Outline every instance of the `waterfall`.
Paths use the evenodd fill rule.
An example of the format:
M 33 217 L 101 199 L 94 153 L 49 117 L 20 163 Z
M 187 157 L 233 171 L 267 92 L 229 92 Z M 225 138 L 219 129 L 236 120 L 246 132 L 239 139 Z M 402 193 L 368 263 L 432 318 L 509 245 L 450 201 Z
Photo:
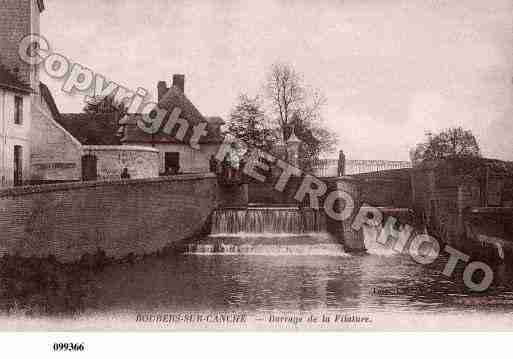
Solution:
M 212 218 L 212 235 L 220 235 L 224 236 L 235 235 L 285 235 L 315 233 L 322 233 L 326 232 L 326 219 L 323 211 L 309 208 L 302 209 L 291 207 L 276 208 L 270 207 L 263 207 L 259 208 L 229 209 L 219 209 L 214 212 Z
M 309 208 L 287 207 L 249 207 L 247 208 L 225 208 L 216 210 L 212 215 L 212 223 L 211 234 L 205 238 L 185 245 L 184 250 L 185 254 L 206 255 L 258 255 L 275 256 L 292 255 L 347 256 L 342 245 L 327 232 L 326 217 L 322 210 Z

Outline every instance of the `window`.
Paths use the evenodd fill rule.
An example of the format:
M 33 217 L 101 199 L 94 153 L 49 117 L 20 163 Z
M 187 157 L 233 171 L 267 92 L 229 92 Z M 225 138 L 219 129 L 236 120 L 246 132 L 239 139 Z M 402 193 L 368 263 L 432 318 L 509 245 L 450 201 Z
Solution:
M 20 96 L 15 96 L 15 101 L 14 116 L 14 120 L 15 124 L 17 124 L 21 125 L 23 122 L 23 98 Z

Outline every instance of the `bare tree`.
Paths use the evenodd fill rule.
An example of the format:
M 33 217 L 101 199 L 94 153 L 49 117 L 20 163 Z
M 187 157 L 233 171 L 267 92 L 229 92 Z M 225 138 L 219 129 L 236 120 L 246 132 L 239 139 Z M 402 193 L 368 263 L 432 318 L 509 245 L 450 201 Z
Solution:
M 292 119 L 295 113 L 299 111 L 304 103 L 305 93 L 302 83 L 302 78 L 290 65 L 283 63 L 275 63 L 272 66 L 267 78 L 266 87 L 266 94 L 271 104 L 271 112 L 275 115 L 279 129 L 281 130 L 282 139 L 285 143 L 285 128 L 290 125 Z
M 337 142 L 337 138 L 335 134 L 324 126 L 321 114 L 323 106 L 326 104 L 326 98 L 320 90 L 312 88 L 304 84 L 303 76 L 294 69 L 291 65 L 284 63 L 275 63 L 271 67 L 267 77 L 265 85 L 266 97 L 269 103 L 269 111 L 281 138 L 285 143 L 294 126 L 297 136 L 301 137 L 301 132 L 306 135 L 304 137 L 313 139 L 309 145 L 310 149 L 308 152 L 309 156 L 318 156 L 320 152 L 331 152 Z

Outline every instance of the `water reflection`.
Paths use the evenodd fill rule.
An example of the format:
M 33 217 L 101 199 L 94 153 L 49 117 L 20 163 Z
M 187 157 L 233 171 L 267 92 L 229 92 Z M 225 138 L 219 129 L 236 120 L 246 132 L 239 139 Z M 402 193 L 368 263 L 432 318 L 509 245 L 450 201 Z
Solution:
M 1 288 L 1 309 L 4 313 L 25 310 L 27 314 L 44 315 L 102 313 L 121 311 L 230 311 L 234 310 L 253 311 L 281 310 L 288 311 L 331 310 L 386 312 L 405 311 L 453 312 L 468 311 L 484 311 L 505 312 L 513 310 L 513 268 L 503 265 L 497 266 L 495 280 L 490 290 L 480 294 L 472 293 L 464 286 L 461 276 L 462 268 L 458 267 L 450 279 L 442 274 L 446 257 L 428 266 L 419 265 L 404 255 L 383 255 L 370 254 L 345 256 L 265 255 L 169 255 L 147 258 L 135 263 L 119 263 L 109 265 L 99 271 L 73 270 L 63 265 L 41 271 L 37 268 L 2 267 Z M 13 272 L 23 277 L 22 281 L 12 279 Z

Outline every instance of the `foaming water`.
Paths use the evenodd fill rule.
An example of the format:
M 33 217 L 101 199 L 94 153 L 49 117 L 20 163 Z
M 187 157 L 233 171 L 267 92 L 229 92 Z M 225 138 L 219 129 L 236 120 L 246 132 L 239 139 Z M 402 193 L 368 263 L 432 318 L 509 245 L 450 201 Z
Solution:
M 247 244 L 227 244 L 222 243 L 218 244 L 190 244 L 184 254 L 191 255 L 254 255 L 277 256 L 350 256 L 344 250 L 343 246 L 339 244 L 323 243 L 312 245 L 297 244 L 295 245 L 285 245 L 259 244 L 255 245 Z
M 212 234 L 257 234 L 299 234 L 323 232 L 326 228 L 326 219 L 323 211 L 309 208 L 285 207 L 247 207 L 249 208 L 229 209 L 219 209 L 215 211 L 212 216 Z
M 384 244 L 378 242 L 378 238 L 380 233 L 383 229 L 382 225 L 374 226 L 364 225 L 362 227 L 364 244 L 368 254 L 380 256 L 387 256 L 385 257 L 395 256 L 401 254 L 393 248 L 395 241 L 389 240 Z
M 328 239 L 333 237 L 327 232 L 311 232 L 303 233 L 300 235 L 296 235 L 292 233 L 280 233 L 264 232 L 260 233 L 254 232 L 239 232 L 235 233 L 224 233 L 210 234 L 207 238 L 274 238 L 278 239 L 280 238 L 303 237 L 307 236 Z
M 219 234 L 205 237 L 203 239 L 186 244 L 184 250 L 185 254 L 191 255 L 195 254 L 200 255 L 267 255 L 271 256 L 290 255 L 308 255 L 347 256 L 342 244 L 338 242 L 329 233 L 313 233 L 300 235 L 288 234 L 277 234 L 271 235 L 251 233 L 249 234 L 241 233 L 239 234 Z

